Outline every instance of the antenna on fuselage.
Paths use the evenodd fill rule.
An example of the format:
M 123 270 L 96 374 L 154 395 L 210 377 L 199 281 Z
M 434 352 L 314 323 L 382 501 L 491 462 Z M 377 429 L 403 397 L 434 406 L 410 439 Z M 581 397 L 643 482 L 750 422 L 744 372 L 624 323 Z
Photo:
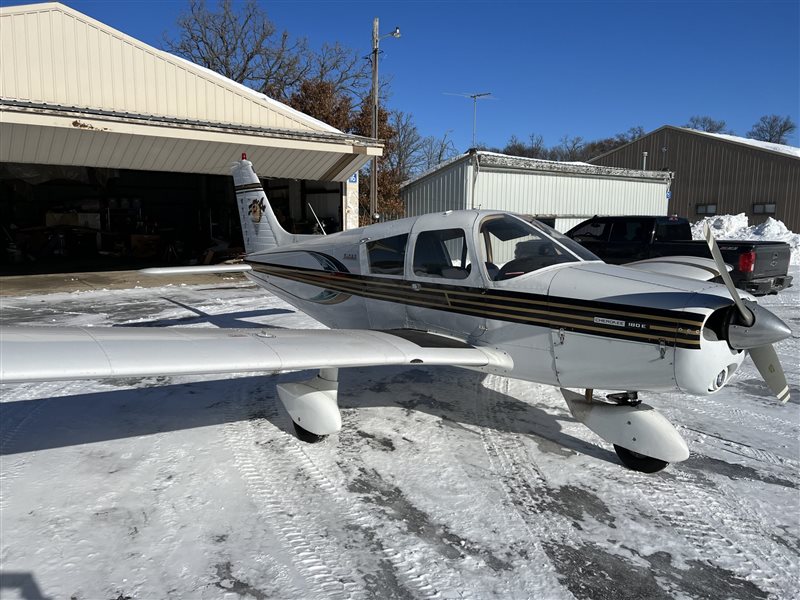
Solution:
M 320 220 L 314 210 L 313 207 L 310 202 L 306 202 L 313 215 L 323 235 L 327 235 L 327 234 Z

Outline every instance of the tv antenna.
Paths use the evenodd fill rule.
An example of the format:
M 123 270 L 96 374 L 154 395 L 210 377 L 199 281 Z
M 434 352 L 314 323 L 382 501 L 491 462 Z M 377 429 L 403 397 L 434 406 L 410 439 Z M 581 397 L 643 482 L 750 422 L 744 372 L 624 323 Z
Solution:
M 477 108 L 477 103 L 478 99 L 496 99 L 491 94 L 491 92 L 475 93 L 449 93 L 445 92 L 445 95 L 450 95 L 471 98 L 473 101 L 473 117 L 472 140 L 472 148 L 476 148 L 476 130 Z

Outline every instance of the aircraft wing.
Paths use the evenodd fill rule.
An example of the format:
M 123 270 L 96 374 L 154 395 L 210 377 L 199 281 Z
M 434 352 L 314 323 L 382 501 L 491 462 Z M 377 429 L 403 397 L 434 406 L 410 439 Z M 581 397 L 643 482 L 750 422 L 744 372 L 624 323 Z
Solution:
M 419 331 L 235 329 L 193 328 L 120 328 L 0 327 L 0 382 L 17 382 L 207 374 L 261 371 L 271 372 L 302 369 L 419 364 L 481 367 L 489 365 L 506 366 L 510 359 L 503 353 L 491 349 L 474 347 L 455 339 Z

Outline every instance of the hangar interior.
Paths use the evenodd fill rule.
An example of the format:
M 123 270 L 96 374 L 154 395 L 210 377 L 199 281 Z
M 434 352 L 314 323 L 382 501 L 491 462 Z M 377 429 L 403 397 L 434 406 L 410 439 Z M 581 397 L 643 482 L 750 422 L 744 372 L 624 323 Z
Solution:
M 0 226 L 2 230 L 2 272 L 14 273 L 103 268 L 132 268 L 150 264 L 209 263 L 236 257 L 243 253 L 240 228 L 231 176 L 73 166 L 0 163 Z M 315 233 L 319 231 L 317 217 L 327 233 L 342 230 L 343 184 L 334 182 L 273 178 L 261 180 L 273 208 L 287 230 L 296 233 Z

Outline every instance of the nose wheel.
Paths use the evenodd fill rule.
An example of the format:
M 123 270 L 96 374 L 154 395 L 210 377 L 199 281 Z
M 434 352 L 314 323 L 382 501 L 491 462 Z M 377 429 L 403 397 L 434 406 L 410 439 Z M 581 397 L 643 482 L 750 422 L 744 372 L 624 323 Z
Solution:
M 615 444 L 613 444 L 616 453 L 623 464 L 631 470 L 647 473 L 654 473 L 663 470 L 669 463 L 659 459 L 643 455 L 632 451 Z
M 317 443 L 323 440 L 328 436 L 324 435 L 319 435 L 309 431 L 297 424 L 298 423 L 293 422 L 294 427 L 297 438 L 304 442 L 309 443 Z
M 654 473 L 663 469 L 669 464 L 686 460 L 689 456 L 688 447 L 677 431 L 666 418 L 651 406 L 640 402 L 636 392 L 625 392 L 608 396 L 613 403 L 599 400 L 593 396 L 593 390 L 588 389 L 582 394 L 561 388 L 561 392 L 573 417 L 607 442 L 613 445 L 618 456 L 623 464 L 633 470 L 646 473 Z

